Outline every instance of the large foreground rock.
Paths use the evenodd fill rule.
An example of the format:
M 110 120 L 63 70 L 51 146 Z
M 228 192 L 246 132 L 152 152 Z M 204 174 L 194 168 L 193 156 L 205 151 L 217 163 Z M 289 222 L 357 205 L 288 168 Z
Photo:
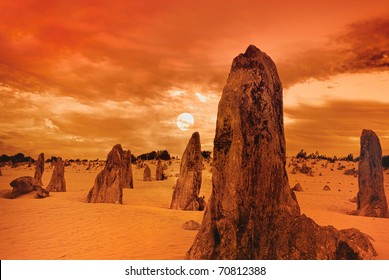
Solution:
M 24 194 L 29 193 L 36 190 L 41 187 L 39 181 L 34 178 L 30 176 L 24 176 L 13 180 L 10 184 L 10 185 L 13 189 L 10 195 L 10 198 L 15 198 Z
M 46 189 L 49 192 L 66 192 L 66 183 L 64 173 L 64 166 L 63 162 L 61 158 L 57 157 L 54 163 L 53 162 L 54 168 L 51 179 Z
M 172 199 L 170 207 L 171 209 L 188 210 L 199 210 L 199 202 L 198 202 L 201 185 L 202 177 L 202 168 L 203 168 L 201 151 L 200 136 L 198 132 L 192 133 L 192 135 L 183 154 L 181 161 L 180 169 L 180 173 L 175 187 L 173 192 Z
M 87 198 L 87 202 L 94 203 L 118 203 L 122 204 L 123 188 L 125 187 L 129 187 L 132 180 L 132 178 L 130 178 L 129 165 L 131 165 L 131 155 L 130 151 L 124 151 L 119 143 L 113 147 L 113 149 L 109 152 L 104 169 L 96 176 L 94 185 L 88 194 Z
M 370 259 L 375 255 L 375 251 L 367 236 L 356 229 L 337 230 L 331 226 L 321 227 L 308 217 L 300 214 L 300 209 L 294 193 L 290 189 L 285 167 L 286 151 L 283 125 L 282 88 L 275 65 L 270 57 L 251 45 L 247 51 L 234 59 L 228 80 L 219 103 L 214 148 L 214 161 L 212 171 L 213 190 L 205 211 L 202 224 L 192 246 L 186 255 L 186 259 Z
M 388 209 L 386 197 L 384 189 L 384 180 L 382 162 L 382 152 L 379 139 L 375 133 L 371 130 L 363 130 L 361 135 L 360 144 L 360 154 L 358 170 L 358 188 L 359 190 L 357 196 L 357 209 L 354 214 L 363 216 L 380 217 L 389 217 Z
M 35 179 L 39 182 L 40 186 L 43 186 L 42 178 L 44 170 L 44 155 L 42 152 L 40 155 L 39 153 L 38 159 L 36 163 L 36 167 L 35 171 L 34 178 Z

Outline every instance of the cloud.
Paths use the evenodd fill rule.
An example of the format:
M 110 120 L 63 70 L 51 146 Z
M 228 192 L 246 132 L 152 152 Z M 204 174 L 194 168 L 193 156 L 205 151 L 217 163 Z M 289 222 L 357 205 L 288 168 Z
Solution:
M 322 45 L 318 47 L 304 48 L 300 51 L 297 51 L 288 58 L 279 62 L 279 71 L 285 88 L 288 88 L 298 83 L 304 82 L 310 79 L 315 79 L 322 80 L 341 73 L 370 72 L 389 71 L 389 21 L 388 17 L 355 22 L 347 26 L 344 32 L 333 35 Z
M 355 155 L 359 155 L 359 138 L 363 129 L 370 129 L 376 132 L 380 139 L 384 154 L 389 154 L 389 124 L 386 120 L 389 113 L 389 103 L 369 101 L 330 100 L 320 106 L 309 104 L 301 104 L 297 107 L 288 107 L 284 109 L 285 115 L 295 121 L 285 124 L 285 133 L 287 141 L 287 150 L 289 155 L 294 155 L 302 149 L 309 152 L 315 152 L 317 149 L 320 153 L 330 155 L 345 156 L 351 152 Z

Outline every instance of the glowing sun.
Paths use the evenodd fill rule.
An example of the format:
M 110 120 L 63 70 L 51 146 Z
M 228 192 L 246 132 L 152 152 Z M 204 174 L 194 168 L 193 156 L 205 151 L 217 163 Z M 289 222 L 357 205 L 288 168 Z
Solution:
M 191 114 L 187 113 L 181 113 L 177 118 L 177 127 L 182 130 L 184 131 L 188 130 L 192 125 L 193 127 L 194 122 L 194 118 Z

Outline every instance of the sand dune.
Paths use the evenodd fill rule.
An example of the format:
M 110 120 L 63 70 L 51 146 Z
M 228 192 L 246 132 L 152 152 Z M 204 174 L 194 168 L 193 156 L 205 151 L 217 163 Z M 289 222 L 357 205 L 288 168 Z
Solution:
M 111 204 L 86 203 L 86 196 L 94 181 L 95 177 L 101 168 L 85 170 L 87 166 L 75 165 L 66 167 L 65 173 L 67 193 L 51 193 L 49 198 L 37 200 L 31 193 L 12 200 L 0 198 L 0 259 L 183 259 L 197 232 L 182 229 L 180 225 L 189 220 L 201 221 L 204 212 L 171 210 L 169 208 L 174 183 L 179 169 L 179 163 L 174 163 L 165 173 L 172 176 L 164 181 L 143 182 L 143 169 L 133 168 L 134 178 L 134 189 L 124 189 L 123 205 Z M 389 259 L 389 219 L 373 218 L 347 215 L 346 213 L 356 209 L 356 204 L 348 201 L 358 193 L 357 177 L 343 175 L 343 170 L 336 170 L 337 164 L 331 169 L 331 163 L 326 170 L 319 161 L 316 165 L 315 176 L 311 177 L 301 173 L 291 174 L 292 167 L 287 168 L 291 187 L 299 181 L 305 192 L 295 192 L 301 208 L 301 212 L 312 218 L 320 225 L 332 225 L 339 229 L 354 227 L 368 234 L 374 239 L 373 243 L 378 253 L 377 259 Z M 14 168 L 5 167 L 0 178 L 0 191 L 12 190 L 8 183 L 19 176 L 33 175 L 33 168 L 22 167 Z M 211 192 L 211 181 L 210 166 L 206 166 L 203 175 L 201 193 L 208 199 Z M 47 164 L 43 179 L 44 187 L 48 184 L 52 171 Z M 385 191 L 389 194 L 389 172 L 385 172 Z M 357 163 L 342 162 L 348 168 L 357 167 Z M 155 164 L 149 164 L 154 178 L 155 175 Z M 332 191 L 323 191 L 324 184 L 330 186 Z M 319 176 L 320 171 L 323 176 Z

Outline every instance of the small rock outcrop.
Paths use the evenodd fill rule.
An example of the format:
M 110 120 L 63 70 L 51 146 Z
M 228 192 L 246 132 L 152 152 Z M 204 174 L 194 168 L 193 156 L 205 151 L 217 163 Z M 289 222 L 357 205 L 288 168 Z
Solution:
M 193 243 L 186 255 L 186 259 L 371 259 L 376 253 L 368 237 L 357 229 L 337 230 L 331 226 L 320 226 L 301 213 L 295 194 L 290 190 L 286 169 L 286 151 L 283 122 L 283 113 L 282 88 L 275 65 L 271 58 L 254 46 L 249 46 L 245 53 L 235 58 L 218 107 L 212 174 L 212 194 L 207 204 L 201 226 Z
M 173 193 L 170 208 L 177 210 L 198 210 L 199 206 L 198 200 L 201 186 L 202 176 L 202 156 L 201 151 L 200 136 L 198 132 L 194 132 L 191 137 L 183 154 L 181 161 L 180 170 L 180 174 L 177 180 Z
M 205 196 L 201 196 L 203 197 L 198 197 L 197 200 L 199 206 L 198 206 L 197 210 L 199 211 L 203 211 L 205 209 L 206 205 Z
M 166 175 L 164 174 L 164 170 L 166 169 L 164 165 L 161 160 L 158 160 L 156 168 L 156 180 L 164 180 L 166 179 Z
M 129 185 L 132 179 L 129 178 L 130 174 L 128 165 L 131 163 L 131 155 L 130 151 L 124 151 L 120 144 L 116 144 L 108 154 L 104 169 L 97 175 L 95 181 L 94 185 L 88 194 L 87 199 L 87 203 L 118 203 L 122 204 L 123 188 Z
M 357 210 L 352 213 L 353 214 L 362 216 L 379 217 L 389 217 L 387 202 L 384 187 L 384 180 L 382 162 L 382 152 L 380 142 L 378 136 L 371 130 L 363 130 L 361 135 L 360 144 L 360 155 L 358 169 L 358 183 L 357 206 Z
M 66 183 L 64 173 L 64 165 L 62 159 L 59 157 L 57 157 L 54 163 L 54 168 L 51 179 L 46 189 L 49 192 L 66 192 Z
M 10 185 L 13 189 L 10 195 L 10 198 L 15 198 L 24 194 L 29 193 L 36 190 L 41 187 L 39 181 L 34 178 L 30 176 L 24 176 L 13 180 L 10 184 Z
M 143 180 L 144 181 L 150 181 L 152 180 L 151 175 L 151 171 L 150 167 L 146 164 L 144 164 Z
M 293 191 L 302 192 L 303 192 L 303 189 L 300 183 L 297 183 L 292 189 Z
M 197 222 L 193 220 L 188 220 L 190 221 L 185 222 L 182 226 L 183 229 L 188 230 L 198 230 L 200 226 L 201 225 Z
M 329 191 L 332 189 L 327 185 L 326 184 L 323 188 L 324 191 Z
M 40 155 L 39 153 L 38 159 L 36 163 L 36 167 L 35 171 L 34 178 L 35 179 L 39 182 L 40 186 L 43 186 L 42 178 L 44 170 L 44 155 L 42 152 Z
M 36 198 L 40 199 L 45 198 L 49 196 L 49 192 L 45 189 L 41 187 L 39 187 L 38 189 L 37 187 L 37 192 L 35 196 L 35 198 Z

